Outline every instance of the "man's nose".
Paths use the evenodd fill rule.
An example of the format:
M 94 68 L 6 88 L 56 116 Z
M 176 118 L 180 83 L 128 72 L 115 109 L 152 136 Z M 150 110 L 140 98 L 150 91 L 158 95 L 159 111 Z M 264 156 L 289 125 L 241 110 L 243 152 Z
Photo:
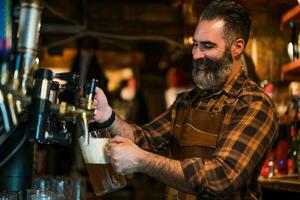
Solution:
M 199 49 L 201 48 L 195 47 L 192 49 L 193 59 L 198 59 L 206 57 L 205 56 L 204 52 Z

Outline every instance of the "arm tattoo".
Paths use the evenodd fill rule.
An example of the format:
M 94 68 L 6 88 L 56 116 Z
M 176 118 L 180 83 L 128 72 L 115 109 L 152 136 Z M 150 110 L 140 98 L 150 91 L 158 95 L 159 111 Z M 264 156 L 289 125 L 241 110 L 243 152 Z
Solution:
M 129 139 L 132 141 L 134 141 L 134 136 L 133 131 L 131 127 L 127 122 L 123 120 L 118 116 L 116 114 L 116 116 L 115 120 L 111 126 L 107 128 L 107 129 L 112 136 L 120 135 L 119 136 L 130 138 Z
M 140 168 L 139 171 L 148 175 L 164 183 L 169 186 L 173 187 L 182 191 L 190 193 L 194 193 L 192 185 L 186 181 L 180 162 L 178 160 L 174 160 L 158 155 L 148 152 L 146 152 L 146 155 L 141 162 Z

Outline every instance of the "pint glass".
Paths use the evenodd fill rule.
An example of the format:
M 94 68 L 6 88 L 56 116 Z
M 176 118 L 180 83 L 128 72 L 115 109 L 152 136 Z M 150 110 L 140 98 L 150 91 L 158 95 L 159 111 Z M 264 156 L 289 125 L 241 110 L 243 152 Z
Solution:
M 116 173 L 106 157 L 104 151 L 104 149 L 110 138 L 106 129 L 100 129 L 89 133 L 89 143 L 85 145 L 83 136 L 79 138 L 79 142 L 81 150 L 86 166 L 89 176 L 91 182 L 95 193 L 97 196 L 101 196 L 110 192 L 115 191 L 122 188 L 126 186 L 126 179 L 122 176 Z

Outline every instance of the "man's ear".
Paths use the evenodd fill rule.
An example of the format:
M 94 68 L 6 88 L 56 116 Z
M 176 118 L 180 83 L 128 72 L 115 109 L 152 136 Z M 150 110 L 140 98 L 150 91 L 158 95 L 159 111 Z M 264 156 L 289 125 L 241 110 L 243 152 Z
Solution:
M 234 41 L 231 47 L 231 52 L 233 57 L 235 58 L 241 56 L 242 52 L 243 53 L 245 46 L 245 42 L 242 38 L 238 38 L 238 39 Z

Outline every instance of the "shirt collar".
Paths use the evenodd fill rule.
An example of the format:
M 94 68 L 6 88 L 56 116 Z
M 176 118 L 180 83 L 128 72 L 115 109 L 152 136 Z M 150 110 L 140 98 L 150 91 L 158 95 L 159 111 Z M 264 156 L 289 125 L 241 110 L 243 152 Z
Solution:
M 223 89 L 224 92 L 230 96 L 237 96 L 242 89 L 246 79 L 247 78 L 246 75 L 245 71 L 242 68 L 234 77 L 227 81 Z

